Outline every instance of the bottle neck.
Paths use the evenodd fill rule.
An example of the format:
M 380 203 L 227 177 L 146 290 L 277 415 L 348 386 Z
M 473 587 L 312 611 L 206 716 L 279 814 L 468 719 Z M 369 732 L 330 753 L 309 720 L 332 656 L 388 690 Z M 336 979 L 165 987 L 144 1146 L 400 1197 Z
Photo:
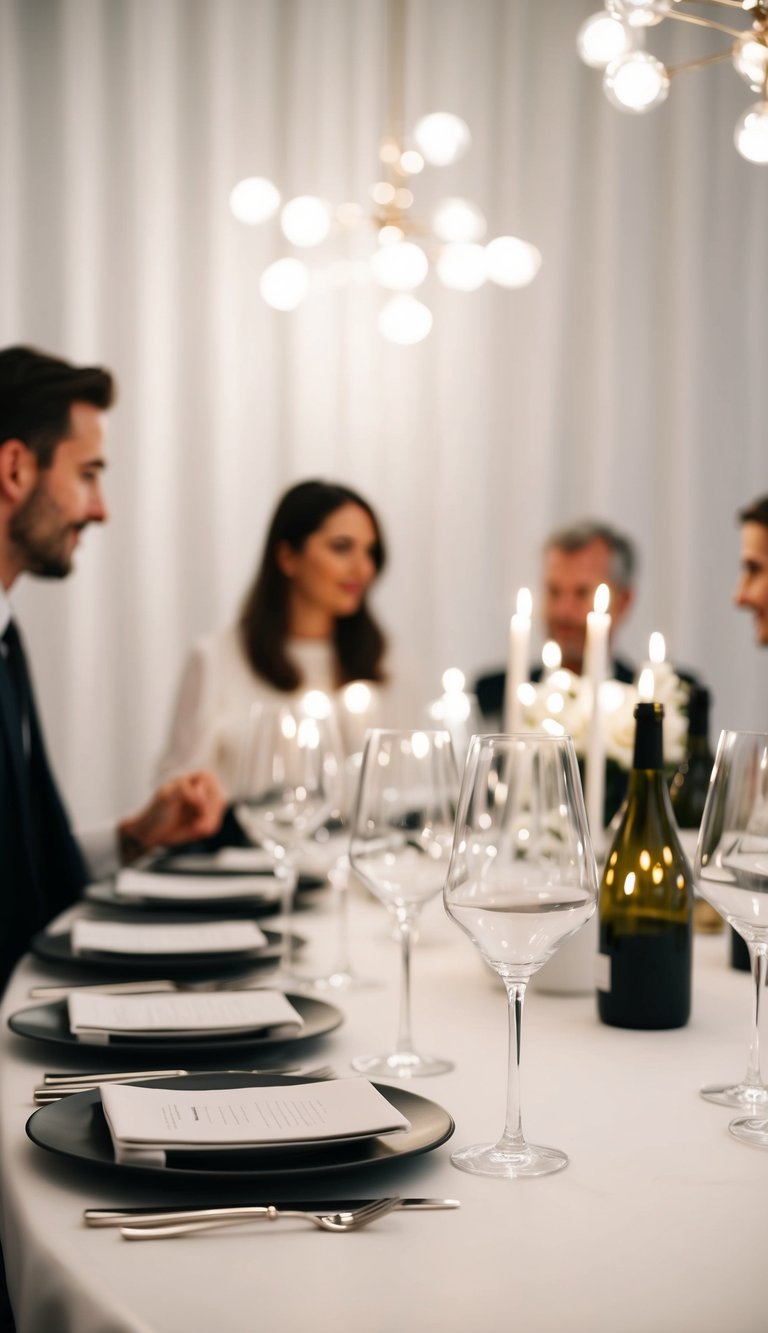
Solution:
M 637 771 L 648 774 L 656 769 L 660 774 L 663 770 L 663 735 L 662 728 L 663 710 L 655 705 L 638 705 L 635 713 L 636 725 L 633 759 L 633 776 Z

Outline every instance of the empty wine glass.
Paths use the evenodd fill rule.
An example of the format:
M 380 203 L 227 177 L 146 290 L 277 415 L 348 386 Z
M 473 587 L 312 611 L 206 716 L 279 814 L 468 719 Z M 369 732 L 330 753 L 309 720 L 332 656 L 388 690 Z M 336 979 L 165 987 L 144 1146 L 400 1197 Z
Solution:
M 350 844 L 350 865 L 370 891 L 383 902 L 396 919 L 402 947 L 402 973 L 398 1040 L 394 1053 L 364 1056 L 353 1060 L 353 1068 L 366 1074 L 401 1078 L 437 1074 L 452 1068 L 451 1062 L 415 1051 L 412 1039 L 410 1011 L 410 978 L 411 946 L 416 922 L 423 905 L 441 891 L 450 853 L 458 783 L 458 777 L 449 735 L 443 731 L 393 731 L 374 729 L 367 734 Z
M 768 953 L 768 734 L 725 731 L 721 733 L 698 838 L 694 869 L 697 890 L 745 940 L 749 952 L 754 983 L 752 1024 L 747 1069 L 742 1082 L 706 1086 L 700 1094 L 709 1101 L 751 1112 L 768 1110 L 768 1090 L 761 1075 L 759 1049 L 759 1012 L 765 984 Z M 768 1120 L 734 1122 L 731 1128 L 736 1137 L 768 1146 Z
M 580 778 L 571 739 L 531 734 L 515 736 L 475 736 L 464 771 L 444 900 L 447 911 L 503 979 L 507 991 L 509 1018 L 508 1086 L 505 1130 L 497 1143 L 473 1145 L 451 1154 L 454 1165 L 467 1172 L 498 1177 L 539 1176 L 566 1167 L 568 1156 L 556 1149 L 528 1144 L 523 1136 L 520 1106 L 520 1058 L 523 1003 L 528 979 L 594 914 L 597 898 L 597 872 L 589 836 Z
M 263 847 L 270 854 L 281 889 L 284 930 L 282 966 L 285 981 L 292 981 L 290 921 L 298 875 L 298 862 L 302 849 L 319 827 L 327 820 L 340 800 L 342 759 L 330 701 L 321 691 L 309 691 L 300 701 L 287 705 L 257 704 L 251 710 L 244 738 L 234 806 L 237 819 L 252 842 Z
M 332 910 L 334 933 L 333 952 L 330 971 L 304 980 L 303 984 L 310 989 L 337 992 L 368 987 L 371 983 L 356 972 L 352 962 L 349 935 L 349 885 L 351 868 L 349 858 L 350 816 L 356 797 L 362 758 L 362 752 L 347 757 L 344 763 L 341 806 L 332 814 L 332 828 L 322 826 L 312 840 L 310 866 L 322 873 L 330 883 L 333 895 Z

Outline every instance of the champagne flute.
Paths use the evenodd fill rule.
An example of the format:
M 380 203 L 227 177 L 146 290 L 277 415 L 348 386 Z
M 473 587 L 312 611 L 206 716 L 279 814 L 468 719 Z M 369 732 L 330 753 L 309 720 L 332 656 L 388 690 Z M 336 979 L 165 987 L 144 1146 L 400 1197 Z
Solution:
M 451 1061 L 417 1052 L 412 1041 L 410 1006 L 411 947 L 418 916 L 425 902 L 440 893 L 449 859 L 458 784 L 458 777 L 449 734 L 443 731 L 404 731 L 373 729 L 367 735 L 350 845 L 350 865 L 366 886 L 396 918 L 402 952 L 399 1030 L 395 1052 L 359 1057 L 352 1061 L 355 1070 L 371 1075 L 404 1078 L 442 1073 L 452 1068 Z
M 768 963 L 768 734 L 725 731 L 721 733 L 698 838 L 693 877 L 699 892 L 745 940 L 749 952 L 754 985 L 752 1026 L 747 1068 L 742 1082 L 707 1086 L 700 1093 L 707 1100 L 749 1112 L 768 1112 L 768 1090 L 761 1075 L 759 1052 L 759 1014 Z M 768 1146 L 768 1119 L 736 1122 L 730 1128 L 738 1138 Z
M 497 1143 L 470 1146 L 451 1154 L 453 1164 L 469 1173 L 506 1178 L 544 1175 L 564 1168 L 569 1160 L 561 1150 L 528 1144 L 523 1136 L 520 1105 L 520 1061 L 522 1012 L 527 981 L 594 913 L 597 900 L 597 872 L 590 840 L 575 752 L 570 738 L 531 734 L 474 737 L 462 780 L 452 853 L 444 894 L 446 910 L 503 979 L 507 992 L 509 1020 L 508 1085 L 505 1129 Z
M 300 700 L 289 705 L 256 704 L 251 710 L 242 751 L 237 790 L 234 802 L 235 814 L 252 843 L 263 846 L 272 858 L 275 875 L 281 885 L 284 932 L 282 966 L 284 982 L 295 982 L 292 971 L 290 921 L 298 875 L 297 863 L 302 849 L 339 803 L 341 782 L 341 756 L 329 698 L 320 691 L 310 691 Z

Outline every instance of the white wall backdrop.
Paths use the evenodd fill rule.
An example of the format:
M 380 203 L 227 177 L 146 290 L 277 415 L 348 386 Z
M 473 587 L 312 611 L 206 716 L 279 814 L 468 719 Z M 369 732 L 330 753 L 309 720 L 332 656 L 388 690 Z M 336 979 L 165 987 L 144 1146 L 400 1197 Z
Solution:
M 664 630 L 672 659 L 697 669 L 715 692 L 715 725 L 768 727 L 768 654 L 754 647 L 750 620 L 729 603 L 739 558 L 735 510 L 768 488 L 766 325 L 768 289 L 768 170 L 743 162 L 732 145 L 733 125 L 752 95 L 727 64 L 675 80 L 668 103 L 648 117 L 623 117 L 604 101 L 599 80 L 575 55 L 575 33 L 597 0 L 408 0 L 406 121 L 439 107 L 462 115 L 474 133 L 466 159 L 416 181 L 419 207 L 446 193 L 469 194 L 486 210 L 490 234 L 513 232 L 539 244 L 545 259 L 539 278 L 527 291 L 427 292 L 436 320 L 426 343 L 401 349 L 382 342 L 375 323 L 379 297 L 366 288 L 313 296 L 296 315 L 275 314 L 258 297 L 259 271 L 281 252 L 276 225 L 245 229 L 228 212 L 228 190 L 244 174 L 267 174 L 284 191 L 363 201 L 374 178 L 386 109 L 384 0 L 0 0 L 0 343 L 24 342 L 115 369 L 122 390 L 111 426 L 110 526 L 88 533 L 75 576 L 64 585 L 25 584 L 17 593 L 56 765 L 77 820 L 88 823 L 139 802 L 149 785 L 182 658 L 193 637 L 232 618 L 250 576 L 273 502 L 285 485 L 313 473 L 345 479 L 371 497 L 390 537 L 391 563 L 376 600 L 382 619 L 416 665 L 427 697 L 447 664 L 473 671 L 502 662 L 514 592 L 521 583 L 537 584 L 539 542 L 553 524 L 591 514 L 629 530 L 642 549 L 641 595 L 622 639 L 626 653 L 642 658 L 650 630 Z M 652 42 L 681 58 L 702 48 L 701 35 L 682 26 Z

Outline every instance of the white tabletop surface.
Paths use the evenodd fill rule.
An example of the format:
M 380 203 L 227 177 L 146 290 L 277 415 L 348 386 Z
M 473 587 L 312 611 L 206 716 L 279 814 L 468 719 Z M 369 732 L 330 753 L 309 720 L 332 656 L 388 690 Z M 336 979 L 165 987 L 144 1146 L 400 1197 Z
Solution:
M 291 1222 L 151 1243 L 128 1244 L 112 1230 L 87 1230 L 81 1220 L 83 1207 L 162 1203 L 190 1197 L 177 1183 L 173 1192 L 129 1174 L 80 1167 L 35 1147 L 24 1134 L 33 1088 L 43 1069 L 78 1068 L 76 1059 L 7 1033 L 6 1015 L 26 1005 L 29 984 L 55 975 L 29 960 L 22 962 L 4 999 L 0 1076 L 0 1165 L 2 1169 L 3 1243 L 19 1333 L 245 1333 L 254 1330 L 419 1330 L 545 1333 L 764 1333 L 768 1153 L 738 1145 L 726 1131 L 733 1114 L 696 1096 L 701 1083 L 738 1078 L 745 1068 L 751 980 L 727 967 L 725 937 L 696 937 L 694 1012 L 687 1029 L 659 1033 L 627 1032 L 599 1025 L 592 996 L 556 996 L 532 990 L 525 1005 L 523 1123 L 530 1140 L 563 1148 L 572 1160 L 559 1175 L 531 1181 L 491 1182 L 457 1171 L 450 1163 L 451 1148 L 498 1136 L 503 1126 L 506 1078 L 506 1004 L 503 988 L 435 901 L 427 907 L 414 957 L 414 1034 L 418 1045 L 455 1060 L 455 1071 L 408 1085 L 447 1108 L 457 1122 L 453 1140 L 432 1152 L 392 1166 L 310 1182 L 298 1188 L 305 1198 L 367 1197 L 373 1194 L 452 1196 L 463 1202 L 459 1212 L 394 1213 L 358 1235 L 334 1236 Z M 384 909 L 355 892 L 350 904 L 357 969 L 381 984 L 340 998 L 346 1022 L 303 1056 L 347 1072 L 351 1056 L 392 1045 L 396 1025 L 397 950 Z M 327 962 L 331 923 L 326 910 L 301 914 L 299 928 L 313 940 L 317 967 Z M 273 1196 L 297 1197 L 296 1187 L 269 1191 Z M 271 1202 L 262 1186 L 253 1201 Z

